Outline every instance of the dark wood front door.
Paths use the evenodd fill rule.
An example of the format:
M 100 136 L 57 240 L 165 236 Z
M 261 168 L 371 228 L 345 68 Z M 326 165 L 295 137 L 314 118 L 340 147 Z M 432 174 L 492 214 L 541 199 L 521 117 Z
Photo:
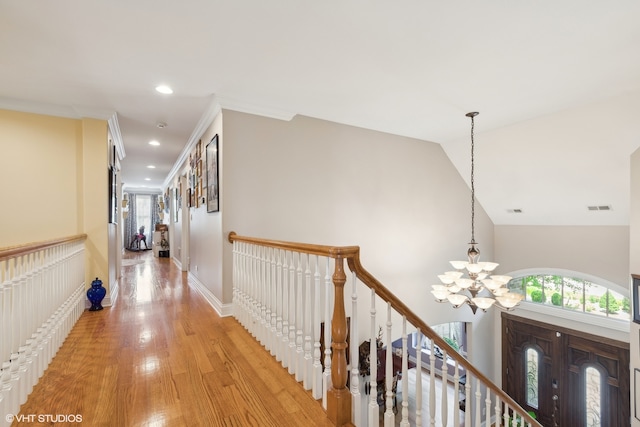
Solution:
M 503 312 L 502 316 L 503 352 L 503 389 L 525 409 L 533 411 L 543 426 L 573 427 L 594 425 L 601 426 L 630 426 L 629 374 L 629 344 L 518 317 Z

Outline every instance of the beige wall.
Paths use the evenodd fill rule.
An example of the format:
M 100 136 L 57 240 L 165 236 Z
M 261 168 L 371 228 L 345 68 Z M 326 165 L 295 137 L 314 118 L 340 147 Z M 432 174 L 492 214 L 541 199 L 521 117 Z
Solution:
M 0 110 L 0 172 L 3 206 L 0 210 L 0 247 L 36 242 L 83 233 L 87 233 L 87 287 L 93 278 L 100 277 L 107 288 L 108 280 L 108 244 L 107 227 L 108 218 L 107 181 L 108 160 L 107 151 L 107 122 L 102 120 L 64 118 L 12 111 Z
M 542 268 L 552 268 L 576 271 L 604 279 L 627 288 L 629 278 L 629 227 L 625 226 L 516 226 L 504 225 L 495 227 L 495 254 L 500 263 L 501 269 L 505 273 L 523 269 Z
M 80 202 L 81 198 L 79 173 L 82 162 L 82 124 L 77 120 L 0 110 L 0 175 L 2 182 L 2 209 L 0 209 L 0 247 L 40 241 L 82 233 Z
M 198 208 L 189 209 L 190 214 L 189 255 L 189 271 L 223 304 L 232 302 L 232 287 L 223 287 L 222 251 L 225 241 L 222 231 L 222 217 L 221 212 L 207 212 L 206 205 L 202 205 Z M 218 137 L 219 158 L 223 160 L 222 151 L 223 144 L 222 129 L 223 117 L 219 114 L 212 124 L 201 137 L 204 152 L 206 146 L 217 133 Z M 221 178 L 222 173 L 218 173 Z

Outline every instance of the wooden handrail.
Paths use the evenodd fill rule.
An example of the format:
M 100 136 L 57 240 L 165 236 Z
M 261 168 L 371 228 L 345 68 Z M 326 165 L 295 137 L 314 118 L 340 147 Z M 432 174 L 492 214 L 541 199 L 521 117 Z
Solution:
M 39 251 L 46 248 L 60 245 L 66 243 L 83 240 L 87 238 L 87 234 L 79 234 L 76 235 L 50 240 L 19 245 L 4 248 L 0 248 L 0 261 L 17 256 L 20 256 Z
M 230 232 L 228 238 L 230 243 L 237 241 L 263 246 L 306 253 L 335 258 L 342 264 L 342 259 L 346 259 L 349 268 L 363 284 L 372 289 L 379 296 L 415 327 L 419 328 L 423 335 L 431 340 L 450 355 L 460 354 L 434 331 L 417 315 L 388 289 L 366 270 L 362 266 L 360 260 L 360 248 L 356 246 L 330 246 L 298 243 L 239 236 L 234 232 Z M 513 408 L 518 408 L 520 405 L 476 368 L 465 357 L 461 357 L 456 361 L 480 381 L 495 394 L 499 396 L 502 402 L 507 404 Z M 521 416 L 526 422 L 534 426 L 542 425 L 525 411 Z
M 359 253 L 359 246 L 330 246 L 291 242 L 282 241 L 276 240 L 262 239 L 238 235 L 234 232 L 230 232 L 228 238 L 229 242 L 233 243 L 234 241 L 250 243 L 257 245 L 293 251 L 334 258 L 342 257 L 346 259 Z
M 449 354 L 459 353 L 434 331 L 420 318 L 399 299 L 366 270 L 360 264 L 359 253 L 347 260 L 350 270 L 356 273 L 356 276 L 359 280 L 370 288 L 375 290 L 376 294 L 391 305 L 398 313 L 406 317 L 407 321 L 419 329 L 424 335 Z M 502 402 L 508 404 L 512 407 L 520 407 L 520 405 L 476 368 L 464 357 L 455 360 L 493 391 L 497 395 L 499 395 Z M 525 412 L 522 417 L 525 421 L 530 423 L 535 426 L 541 425 L 526 412 Z

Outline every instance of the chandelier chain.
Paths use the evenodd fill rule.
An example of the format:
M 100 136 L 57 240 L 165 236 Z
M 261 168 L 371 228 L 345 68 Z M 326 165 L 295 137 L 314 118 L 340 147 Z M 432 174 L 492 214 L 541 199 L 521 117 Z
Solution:
M 475 228 L 474 224 L 475 216 L 475 197 L 474 174 L 474 115 L 471 115 L 471 178 L 471 182 L 470 180 L 471 188 L 471 244 L 475 244 Z

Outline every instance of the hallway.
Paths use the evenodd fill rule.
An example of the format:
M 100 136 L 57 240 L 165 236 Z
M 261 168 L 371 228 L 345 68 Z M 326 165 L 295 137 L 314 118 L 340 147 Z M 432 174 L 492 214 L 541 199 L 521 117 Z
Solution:
M 84 312 L 14 421 L 13 426 L 74 425 L 119 427 L 140 426 L 154 427 L 177 426 L 331 426 L 320 403 L 315 401 L 232 317 L 221 318 L 197 291 L 188 286 L 186 273 L 182 273 L 169 258 L 154 258 L 151 251 L 139 252 L 125 252 L 119 294 L 114 306 L 95 312 Z

